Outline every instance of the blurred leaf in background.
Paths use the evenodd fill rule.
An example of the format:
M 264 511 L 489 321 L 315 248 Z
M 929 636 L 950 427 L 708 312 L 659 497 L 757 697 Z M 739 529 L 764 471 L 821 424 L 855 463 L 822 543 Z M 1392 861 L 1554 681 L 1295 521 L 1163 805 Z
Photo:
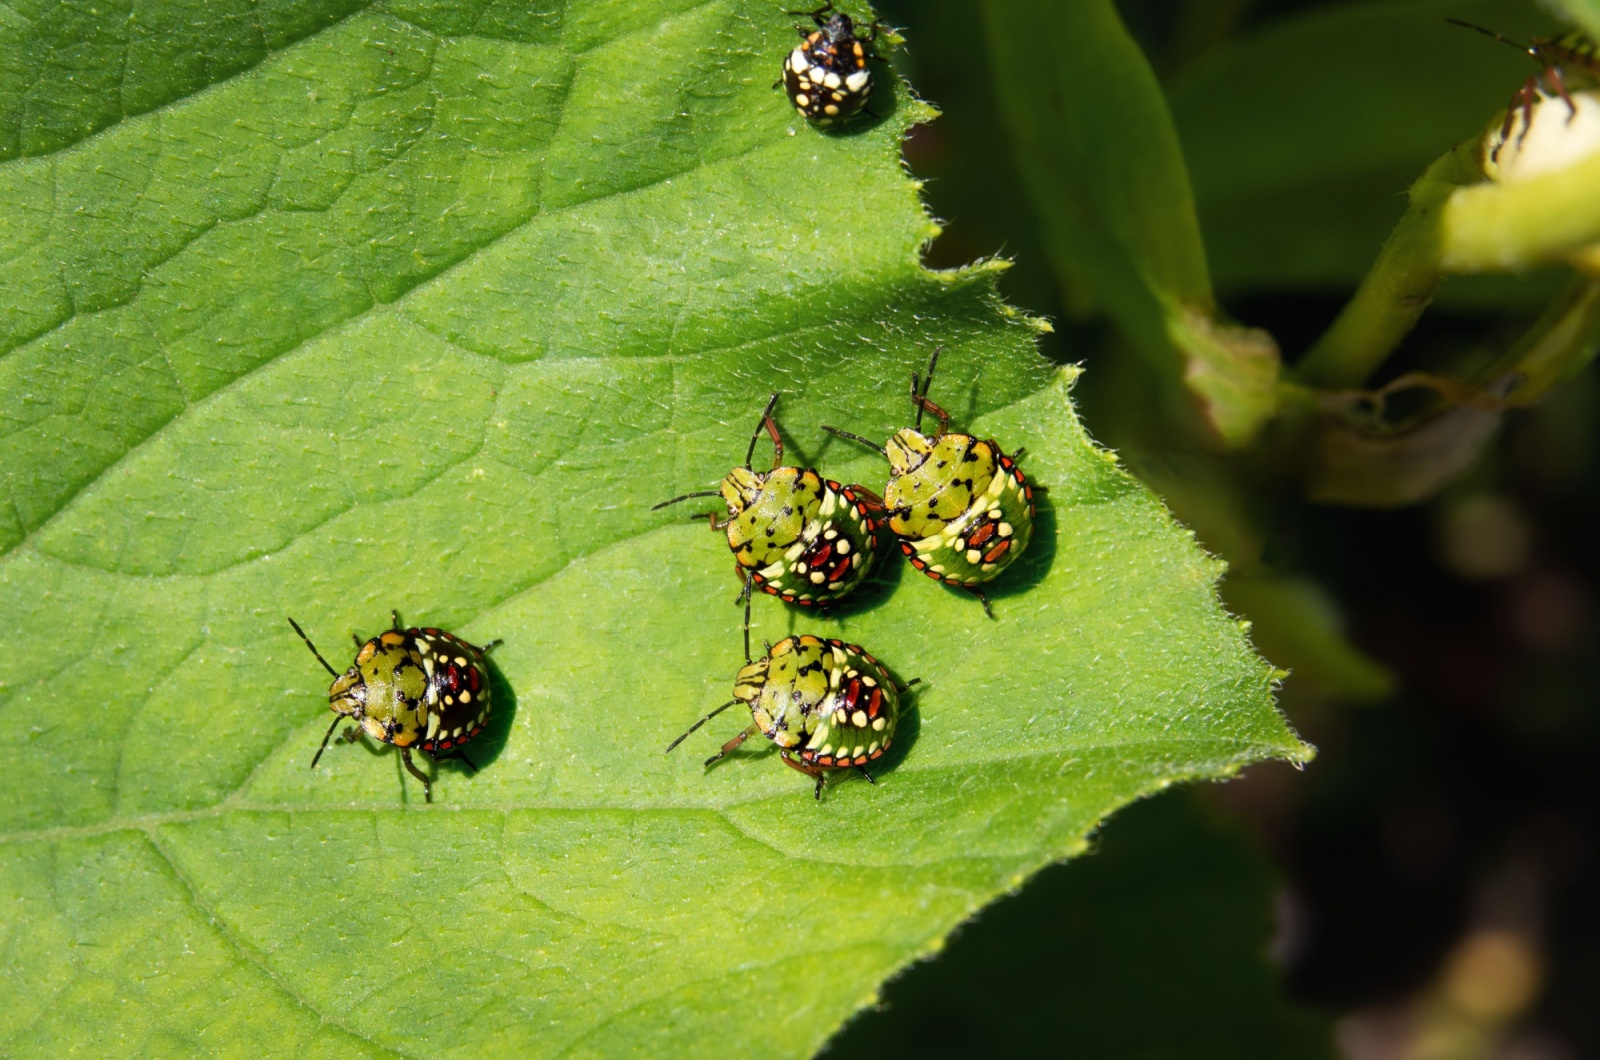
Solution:
M 997 95 L 1060 282 L 1089 290 L 1154 366 L 1179 375 L 1201 403 L 1206 422 L 1231 446 L 1247 443 L 1276 409 L 1277 349 L 1267 334 L 1229 324 L 1218 315 L 1185 163 L 1159 83 L 1109 0 L 1065 4 L 1038 2 L 983 4 Z

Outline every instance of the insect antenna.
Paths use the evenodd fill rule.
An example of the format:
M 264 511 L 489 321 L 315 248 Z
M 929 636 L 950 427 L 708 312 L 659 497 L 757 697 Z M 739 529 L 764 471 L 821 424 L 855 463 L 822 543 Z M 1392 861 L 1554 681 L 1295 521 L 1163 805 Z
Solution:
M 329 673 L 337 679 L 340 675 L 339 671 L 335 670 L 320 654 L 310 639 L 292 617 L 287 617 L 290 624 L 298 635 L 302 638 L 314 655 Z M 323 743 L 326 744 L 326 738 Z
M 744 466 L 747 470 L 751 469 L 755 447 L 764 429 L 771 436 L 775 449 L 774 468 L 781 465 L 783 445 L 775 423 L 770 416 L 781 394 L 775 391 L 770 397 L 748 447 L 746 460 Z
M 821 425 L 821 429 L 831 434 L 860 444 L 872 449 L 887 458 L 886 448 L 881 446 L 862 436 L 827 425 Z
M 942 346 L 936 346 L 927 369 L 925 377 L 920 380 L 920 391 L 918 373 L 913 371 L 911 399 L 917 410 L 915 428 L 920 434 L 923 412 L 927 405 L 927 394 L 931 387 L 931 382 L 939 356 L 942 350 Z
M 325 750 L 334 731 L 340 723 L 346 716 L 336 714 L 315 755 L 311 764 L 311 768 L 315 769 L 322 754 Z
M 668 506 L 690 499 L 701 498 L 720 497 L 721 493 L 717 489 L 707 491 L 698 491 L 684 494 L 654 505 L 649 510 L 654 511 L 660 510 Z
M 744 646 L 744 653 L 747 665 L 751 662 L 750 639 L 752 597 L 752 587 L 753 583 L 749 575 L 745 573 L 743 590 L 744 616 L 743 634 Z
M 710 720 L 739 702 L 738 698 L 727 702 L 716 708 L 695 723 L 685 732 L 669 744 L 664 753 L 669 753 L 685 740 L 691 734 Z
M 1445 21 L 1456 26 L 1473 30 L 1512 47 L 1542 62 L 1544 61 L 1539 51 L 1534 47 L 1514 40 L 1486 27 L 1459 19 L 1447 17 Z

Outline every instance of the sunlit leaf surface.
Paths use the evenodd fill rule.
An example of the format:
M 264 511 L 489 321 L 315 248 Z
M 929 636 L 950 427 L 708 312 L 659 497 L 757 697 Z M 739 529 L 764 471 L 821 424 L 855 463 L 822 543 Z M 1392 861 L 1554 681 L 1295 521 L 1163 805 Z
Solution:
M 929 274 L 916 255 L 934 231 L 897 159 L 901 134 L 929 112 L 883 74 L 870 118 L 837 135 L 806 128 L 771 85 L 796 33 L 779 7 L 740 2 L 573 3 L 547 11 L 500 1 L 220 5 L 198 1 L 145 8 L 14 5 L 0 26 L 0 482 L 0 713 L 12 745 L 0 780 L 0 1053 L 57 1056 L 68 1042 L 94 1054 L 613 1055 L 624 1050 L 797 1056 L 813 1050 L 891 974 L 1034 870 L 1082 849 L 1084 834 L 1118 805 L 1184 778 L 1224 775 L 1255 759 L 1308 755 L 1272 707 L 1272 673 L 1213 595 L 1219 566 L 1077 426 L 1067 384 L 1033 353 L 1036 326 L 997 303 L 989 269 Z M 808 782 L 753 745 L 708 772 L 699 761 L 742 724 L 729 712 L 668 757 L 664 745 L 726 695 L 741 657 L 730 556 L 683 507 L 651 514 L 651 502 L 714 483 L 740 457 L 766 393 L 779 389 L 791 456 L 881 488 L 880 461 L 823 438 L 823 421 L 879 437 L 906 421 L 905 380 L 938 343 L 946 349 L 935 391 L 961 423 L 1000 438 L 1047 489 L 1032 550 L 994 589 L 996 616 L 893 562 L 851 607 L 825 618 L 757 601 L 757 639 L 799 629 L 847 635 L 923 685 L 877 787 L 845 779 L 814 803 Z M 497 719 L 473 747 L 481 772 L 441 762 L 431 806 L 389 750 L 337 745 L 307 769 L 326 722 L 325 676 L 283 620 L 292 613 L 338 662 L 393 609 L 496 648 Z

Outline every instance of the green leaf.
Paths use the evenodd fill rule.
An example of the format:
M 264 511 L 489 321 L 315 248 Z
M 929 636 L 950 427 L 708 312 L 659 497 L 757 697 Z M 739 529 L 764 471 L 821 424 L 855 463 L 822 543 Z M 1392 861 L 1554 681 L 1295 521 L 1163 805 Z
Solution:
M 1229 324 L 1217 317 L 1200 231 L 1181 148 L 1156 77 L 1109 0 L 1064 4 L 1035 0 L 1028 3 L 988 3 L 984 10 L 999 100 L 1012 134 L 1019 165 L 1041 219 L 1052 264 L 1062 281 L 1092 291 L 1136 346 L 1155 363 L 1171 370 L 1200 399 L 1211 427 L 1228 443 L 1244 444 L 1277 409 L 1278 351 L 1267 334 Z
M 1120 812 L 1091 855 L 1040 874 L 1016 899 L 995 908 L 962 929 L 937 961 L 914 968 L 885 988 L 884 1009 L 858 1017 L 829 1046 L 832 1060 L 900 1055 L 1054 1055 L 1062 1052 L 1068 1027 L 1071 1056 L 1093 1058 L 1158 1057 L 1211 1058 L 1262 1057 L 1333 1058 L 1330 1021 L 1284 1004 L 1265 954 L 1272 934 L 1272 895 L 1278 884 L 1269 865 L 1238 827 L 1221 824 L 1190 794 L 1176 791 Z
M 294 30 L 270 30 L 266 4 L 199 31 L 239 42 L 230 65 L 135 64 L 127 13 L 110 4 L 36 11 L 6 30 L 16 44 L 146 77 L 112 112 L 70 75 L 42 84 L 53 110 L 6 82 L 17 155 L 1 164 L 0 466 L 7 492 L 0 564 L 0 713 L 14 739 L 0 783 L 1 1053 L 51 1056 L 69 1042 L 101 1056 L 264 1051 L 294 1055 L 681 1052 L 799 1055 L 817 1048 L 891 974 L 1043 865 L 1082 850 L 1086 833 L 1118 805 L 1186 778 L 1225 776 L 1263 757 L 1308 757 L 1272 705 L 1272 672 L 1215 599 L 1218 565 L 1079 427 L 1067 394 L 1071 372 L 1047 370 L 1033 350 L 1039 327 L 997 302 L 991 267 L 931 274 L 916 255 L 935 230 L 897 159 L 904 129 L 930 112 L 884 76 L 869 119 L 840 134 L 808 129 L 770 85 L 795 30 L 777 9 L 742 2 L 575 4 L 544 14 L 518 2 L 412 2 L 293 10 Z M 906 419 L 905 380 L 942 343 L 937 394 L 963 423 L 1027 449 L 1028 472 L 1048 489 L 1034 546 L 994 593 L 997 616 L 891 562 L 860 602 L 828 618 L 757 600 L 757 636 L 818 629 L 863 642 L 905 678 L 923 678 L 898 754 L 875 785 L 838 781 L 822 803 L 764 747 L 703 771 L 699 760 L 738 724 L 721 718 L 668 757 L 665 744 L 726 695 L 741 655 L 725 546 L 654 501 L 713 484 L 741 454 L 767 391 L 781 388 L 790 453 L 843 478 L 882 483 L 880 462 L 824 438 L 823 421 L 881 437 Z M 335 659 L 351 629 L 373 634 L 393 609 L 481 641 L 496 637 L 496 722 L 473 747 L 481 772 L 442 762 L 429 806 L 388 749 L 338 745 L 307 769 L 327 722 L 323 674 L 282 618 L 292 613 Z M 164 7 L 166 25 L 206 24 L 206 5 Z

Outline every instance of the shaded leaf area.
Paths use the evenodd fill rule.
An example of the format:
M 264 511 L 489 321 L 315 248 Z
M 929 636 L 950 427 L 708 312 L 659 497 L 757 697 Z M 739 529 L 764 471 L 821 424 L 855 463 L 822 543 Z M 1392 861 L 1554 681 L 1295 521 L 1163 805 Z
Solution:
M 1275 880 L 1260 854 L 1238 829 L 1220 824 L 1189 794 L 1174 792 L 1124 810 L 1090 855 L 1039 874 L 1016 898 L 982 914 L 953 937 L 937 962 L 912 968 L 885 987 L 883 1008 L 860 1015 L 831 1042 L 826 1055 L 837 1060 L 874 1056 L 970 1056 L 975 1053 L 1032 1056 L 1062 1053 L 1085 1058 L 1167 1057 L 1333 1057 L 1334 1050 L 1328 1022 L 1283 1004 L 1266 951 L 1273 928 L 1269 913 Z
M 1186 165 L 1160 84 L 1109 0 L 1077 4 L 989 4 L 984 8 L 996 93 L 1012 135 L 1018 165 L 1045 230 L 1047 252 L 1059 280 L 1093 293 L 1138 349 L 1171 378 L 1180 378 L 1201 405 L 1209 429 L 1230 445 L 1244 445 L 1276 410 L 1279 354 L 1269 334 L 1236 326 L 1218 317 Z
M 1519 40 L 1560 31 L 1560 24 L 1523 0 L 1412 0 L 1400 4 L 1328 6 L 1267 25 L 1184 70 L 1170 85 L 1173 115 L 1185 151 L 1214 278 L 1222 293 L 1288 289 L 1345 290 L 1363 278 L 1407 203 L 1402 193 L 1451 143 L 1477 137 L 1538 65 L 1510 48 L 1444 21 L 1449 17 L 1476 22 Z M 1452 280 L 1440 294 L 1454 304 L 1536 304 L 1549 293 L 1547 284 L 1499 277 Z
M 492 5 L 395 3 L 352 14 L 222 81 L 43 157 L 4 162 L 9 351 L 0 362 L 0 449 L 12 523 L 0 569 L 0 718 L 17 737 L 0 796 L 0 970 L 16 988 L 0 1019 L 5 1053 L 49 1055 L 71 1040 L 106 1056 L 266 1048 L 306 1055 L 612 1054 L 625 1048 L 795 1056 L 815 1049 L 896 970 L 1042 865 L 1081 850 L 1085 833 L 1121 803 L 1184 778 L 1225 775 L 1261 757 L 1308 755 L 1272 707 L 1273 674 L 1215 599 L 1218 566 L 1077 424 L 1066 389 L 1033 352 L 1038 328 L 996 301 L 990 269 L 927 273 L 916 251 L 934 232 L 896 158 L 905 126 L 928 112 L 884 77 L 871 120 L 840 136 L 803 127 L 770 83 L 795 30 L 779 10 L 725 0 L 698 4 L 578 5 L 512 25 Z M 843 780 L 818 805 L 807 783 L 752 746 L 708 772 L 699 761 L 739 725 L 729 714 L 667 757 L 666 742 L 725 696 L 742 656 L 728 552 L 682 509 L 651 514 L 652 501 L 714 483 L 741 454 L 766 393 L 777 388 L 791 456 L 881 486 L 881 462 L 824 437 L 822 421 L 881 437 L 905 421 L 904 380 L 942 343 L 938 396 L 963 422 L 1026 449 L 1029 474 L 1049 486 L 1033 548 L 996 588 L 996 622 L 973 603 L 889 562 L 861 600 L 829 617 L 757 601 L 757 637 L 808 629 L 850 637 L 923 685 L 877 787 Z M 388 750 L 340 745 L 306 768 L 327 721 L 323 674 L 282 619 L 293 613 L 336 661 L 393 609 L 497 647 L 495 720 L 473 748 L 480 772 L 441 762 L 431 807 Z

